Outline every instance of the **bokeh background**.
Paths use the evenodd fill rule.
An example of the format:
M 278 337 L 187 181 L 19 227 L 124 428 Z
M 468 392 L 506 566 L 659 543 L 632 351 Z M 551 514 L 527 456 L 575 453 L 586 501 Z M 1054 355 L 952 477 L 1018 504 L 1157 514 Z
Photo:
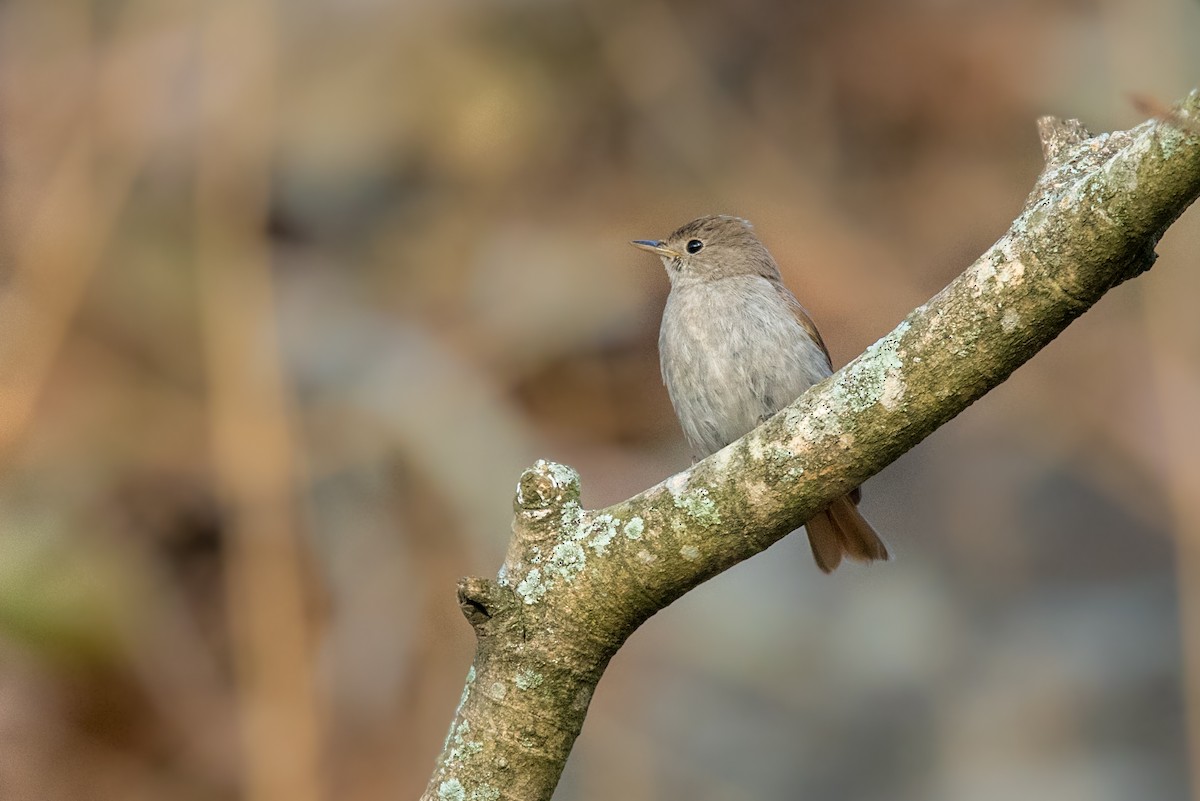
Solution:
M 1192 0 L 833 1 L 369 0 L 9 0 L 0 7 L 0 799 L 369 800 L 416 798 L 428 780 L 474 647 L 453 595 L 459 575 L 495 573 L 506 545 L 516 476 L 538 456 L 576 466 L 589 508 L 623 499 L 690 464 L 658 375 L 655 341 L 667 284 L 659 263 L 626 242 L 661 235 L 700 213 L 729 212 L 753 219 L 842 365 L 948 282 L 1008 228 L 1040 169 L 1037 115 L 1075 116 L 1101 131 L 1143 120 L 1129 93 L 1173 102 L 1200 76 L 1200 5 Z M 645 624 L 610 665 L 560 787 L 559 799 L 1194 799 L 1200 719 L 1200 358 L 1200 218 L 1193 209 L 1165 235 L 1156 269 L 1110 295 L 1010 380 L 866 485 L 864 509 L 892 546 L 894 562 L 821 576 L 797 535 L 707 584 Z

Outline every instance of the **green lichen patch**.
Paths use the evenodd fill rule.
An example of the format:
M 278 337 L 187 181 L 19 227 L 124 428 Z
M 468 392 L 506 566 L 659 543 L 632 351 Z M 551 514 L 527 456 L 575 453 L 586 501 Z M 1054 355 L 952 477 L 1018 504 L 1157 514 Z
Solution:
M 598 556 L 604 556 L 620 529 L 621 520 L 607 512 L 592 516 L 582 510 L 577 502 L 571 501 L 564 505 L 557 544 L 545 556 L 538 546 L 530 546 L 528 561 L 535 566 L 514 589 L 526 605 L 536 604 L 560 582 L 571 583 L 587 566 L 587 547 Z
M 470 732 L 469 720 L 463 719 L 453 726 L 444 748 L 446 754 L 443 769 L 449 769 L 459 763 L 480 753 L 483 747 L 480 741 L 467 739 Z
M 526 668 L 520 670 L 516 675 L 514 681 L 515 685 L 520 689 L 524 691 L 535 689 L 543 683 L 544 677 L 539 673 L 531 669 Z
M 578 501 L 568 501 L 563 507 L 560 520 L 562 535 L 567 538 L 579 540 L 587 537 L 588 530 L 584 523 L 583 511 Z
M 793 452 L 787 448 L 773 442 L 765 444 L 763 452 L 761 457 L 770 465 L 774 467 L 781 467 L 787 465 L 794 457 Z
M 464 787 L 457 778 L 451 778 L 440 783 L 437 792 L 440 801 L 466 801 L 466 795 Z
M 560 577 L 567 582 L 571 582 L 586 565 L 586 552 L 577 542 L 567 541 L 556 545 L 546 566 L 547 577 Z M 546 589 L 552 588 L 552 582 L 548 580 L 542 583 Z
M 706 527 L 718 525 L 721 520 L 715 501 L 711 497 L 708 489 L 700 487 L 678 493 L 672 490 L 673 503 L 676 508 L 685 512 L 693 521 L 701 526 Z
M 458 721 L 470 696 L 476 676 L 475 668 L 473 664 L 469 669 L 460 699 L 454 713 L 454 717 L 443 744 L 443 752 L 449 752 L 455 737 L 461 738 L 463 731 L 459 729 Z M 461 723 L 466 724 L 465 720 Z
M 630 540 L 640 540 L 643 535 L 645 526 L 643 518 L 639 516 L 634 516 L 624 525 L 623 529 L 625 537 Z
M 580 476 L 578 472 L 569 466 L 546 460 L 538 460 L 534 467 L 543 470 L 552 480 L 557 489 L 568 491 L 577 490 L 580 484 Z
M 541 570 L 535 567 L 531 569 L 523 580 L 515 588 L 516 593 L 522 598 L 525 604 L 530 605 L 536 603 L 547 593 L 547 587 L 542 578 Z
M 803 468 L 794 463 L 796 459 L 796 454 L 786 447 L 773 442 L 762 444 L 761 449 L 752 450 L 750 455 L 763 461 L 771 475 L 793 480 L 799 479 L 804 473 Z M 761 497 L 762 493 L 755 491 L 752 495 Z
M 833 404 L 839 412 L 859 413 L 878 403 L 889 409 L 896 408 L 904 396 L 903 362 L 900 355 L 900 336 L 907 324 L 903 323 L 898 328 L 869 347 L 844 374 L 843 380 L 834 383 Z
M 609 545 L 616 535 L 620 521 L 609 514 L 600 514 L 594 518 L 589 528 L 592 533 L 587 545 L 599 556 L 603 556 Z
M 496 788 L 486 783 L 482 783 L 476 788 L 472 790 L 469 797 L 469 801 L 497 801 L 500 797 L 500 791 Z
M 843 448 L 853 443 L 852 433 L 847 430 L 845 421 L 848 416 L 857 416 L 878 403 L 888 410 L 898 409 L 908 392 L 904 373 L 904 353 L 901 349 L 902 340 L 910 325 L 905 320 L 895 330 L 872 345 L 832 380 L 824 397 L 805 409 L 803 413 L 793 410 L 785 412 L 787 422 L 798 434 L 791 444 L 791 449 L 798 450 L 831 437 L 837 440 Z

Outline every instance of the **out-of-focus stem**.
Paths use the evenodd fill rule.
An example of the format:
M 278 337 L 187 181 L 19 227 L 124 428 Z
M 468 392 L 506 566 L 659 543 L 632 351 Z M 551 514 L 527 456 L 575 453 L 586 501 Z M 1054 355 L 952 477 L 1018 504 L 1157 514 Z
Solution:
M 1164 434 L 1162 471 L 1175 542 L 1180 630 L 1183 658 L 1183 686 L 1193 798 L 1200 798 L 1200 458 L 1200 434 L 1195 423 L 1196 412 L 1200 407 L 1200 387 L 1186 380 L 1189 375 L 1179 352 L 1177 328 L 1182 322 L 1165 311 L 1168 305 L 1151 286 L 1145 292 L 1144 318 L 1147 344 L 1146 351 L 1151 367 L 1155 399 Z
M 228 515 L 227 601 L 245 749 L 246 798 L 255 801 L 316 801 L 321 797 L 320 724 L 312 665 L 313 633 L 305 614 L 302 552 L 294 487 L 295 457 L 290 430 L 289 404 L 276 341 L 272 279 L 266 231 L 273 124 L 275 19 L 272 0 L 219 0 L 203 5 L 201 121 L 197 177 L 197 237 L 199 298 L 210 388 L 214 467 L 218 490 Z

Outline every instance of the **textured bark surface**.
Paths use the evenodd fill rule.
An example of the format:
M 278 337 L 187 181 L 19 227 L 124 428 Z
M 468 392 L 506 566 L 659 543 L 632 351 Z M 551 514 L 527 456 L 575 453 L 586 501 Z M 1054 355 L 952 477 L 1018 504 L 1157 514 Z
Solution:
M 522 475 L 517 489 L 513 533 L 504 565 L 496 579 L 468 578 L 459 583 L 459 604 L 478 635 L 477 654 L 424 800 L 475 801 L 550 799 L 585 716 L 592 693 L 610 658 L 641 622 L 708 578 L 757 553 L 799 526 L 827 503 L 878 472 L 1011 374 L 1114 286 L 1149 269 L 1161 234 L 1200 193 L 1200 92 L 1192 92 L 1169 118 L 1148 121 L 1129 131 L 1091 137 L 1077 121 L 1038 121 L 1047 165 L 1011 229 L 959 277 L 833 377 L 816 386 L 759 428 L 693 467 L 622 503 L 595 512 L 579 507 L 579 476 L 568 467 L 541 461 Z

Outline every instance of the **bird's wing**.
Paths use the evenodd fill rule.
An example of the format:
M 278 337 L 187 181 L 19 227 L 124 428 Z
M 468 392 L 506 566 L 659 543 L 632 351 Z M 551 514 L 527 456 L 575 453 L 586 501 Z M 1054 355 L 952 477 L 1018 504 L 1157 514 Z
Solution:
M 808 313 L 791 292 L 780 280 L 771 280 L 774 287 L 793 313 L 795 317 L 802 327 L 819 346 L 824 354 L 827 363 L 832 373 L 832 364 L 828 350 L 815 324 Z

